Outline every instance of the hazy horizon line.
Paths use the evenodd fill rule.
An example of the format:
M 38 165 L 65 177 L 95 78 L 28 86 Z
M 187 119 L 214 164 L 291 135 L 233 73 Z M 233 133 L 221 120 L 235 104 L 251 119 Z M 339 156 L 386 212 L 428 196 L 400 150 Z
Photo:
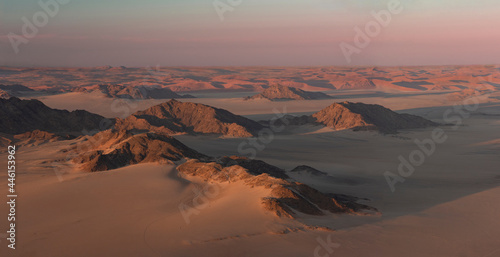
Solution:
M 57 68 L 61 69 L 96 68 L 100 68 L 105 67 L 116 68 L 120 67 L 127 68 L 137 68 L 137 69 L 150 67 L 173 68 L 226 68 L 230 67 L 239 68 L 258 68 L 275 67 L 298 68 L 304 68 L 308 67 L 312 68 L 329 67 L 356 68 L 384 67 L 388 68 L 395 67 L 455 67 L 478 66 L 500 66 L 500 63 L 493 63 L 488 64 L 430 64 L 408 65 L 173 65 L 137 66 L 115 65 L 107 65 L 85 66 L 36 66 L 38 65 L 30 66 L 2 65 L 0 65 L 0 68 Z

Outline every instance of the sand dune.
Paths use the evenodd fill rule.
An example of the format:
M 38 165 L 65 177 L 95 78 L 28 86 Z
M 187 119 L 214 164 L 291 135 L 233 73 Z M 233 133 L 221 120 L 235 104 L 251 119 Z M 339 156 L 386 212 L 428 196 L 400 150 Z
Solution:
M 80 87 L 90 87 L 99 84 L 118 84 L 124 87 L 139 88 L 143 86 L 165 88 L 175 92 L 242 91 L 250 92 L 257 91 L 263 91 L 271 85 L 276 84 L 313 91 L 373 89 L 406 92 L 413 92 L 441 90 L 458 90 L 476 87 L 490 81 L 492 87 L 498 87 L 499 83 L 498 70 L 493 66 L 423 66 L 421 67 L 272 67 L 221 67 L 193 68 L 161 67 L 155 69 L 123 67 L 112 67 L 108 69 L 82 68 L 41 68 L 35 69 L 4 67 L 0 69 L 1 78 L 0 83 L 7 85 L 20 84 L 45 93 L 65 92 L 72 91 Z

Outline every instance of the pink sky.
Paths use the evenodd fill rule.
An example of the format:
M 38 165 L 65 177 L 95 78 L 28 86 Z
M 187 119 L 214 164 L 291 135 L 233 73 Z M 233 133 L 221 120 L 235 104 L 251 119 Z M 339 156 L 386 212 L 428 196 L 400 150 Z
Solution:
M 41 9 L 35 2 L 18 6 L 12 3 L 0 5 L 3 24 L 0 28 L 0 65 L 27 66 L 89 66 L 112 65 L 139 66 L 214 66 L 237 65 L 408 65 L 457 64 L 496 64 L 500 58 L 500 35 L 498 31 L 500 4 L 488 0 L 477 3 L 462 0 L 426 1 L 400 1 L 405 9 L 399 14 L 394 14 L 390 23 L 358 54 L 353 54 L 351 63 L 347 62 L 339 46 L 343 42 L 351 44 L 355 35 L 354 26 L 362 27 L 373 18 L 369 12 L 386 9 L 386 1 L 373 2 L 361 1 L 355 6 L 346 1 L 313 0 L 309 1 L 294 0 L 269 3 L 259 0 L 254 2 L 244 1 L 232 11 L 224 14 L 224 21 L 220 20 L 213 5 L 197 0 L 182 2 L 148 0 L 139 6 L 131 1 L 101 3 L 93 0 L 84 3 L 75 1 L 61 7 L 58 13 L 26 44 L 19 45 L 19 53 L 15 54 L 7 36 L 8 32 L 21 35 L 22 16 L 30 18 Z

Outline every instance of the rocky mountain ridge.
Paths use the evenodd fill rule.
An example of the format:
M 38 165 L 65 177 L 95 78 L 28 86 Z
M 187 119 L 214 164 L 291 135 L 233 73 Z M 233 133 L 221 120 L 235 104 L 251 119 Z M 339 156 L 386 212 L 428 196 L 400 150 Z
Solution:
M 301 89 L 297 88 L 280 85 L 276 84 L 269 87 L 259 94 L 250 97 L 246 97 L 245 100 L 266 99 L 273 101 L 294 100 L 308 100 L 327 99 L 331 99 L 332 97 L 328 95 L 321 92 L 315 92 L 305 91 Z

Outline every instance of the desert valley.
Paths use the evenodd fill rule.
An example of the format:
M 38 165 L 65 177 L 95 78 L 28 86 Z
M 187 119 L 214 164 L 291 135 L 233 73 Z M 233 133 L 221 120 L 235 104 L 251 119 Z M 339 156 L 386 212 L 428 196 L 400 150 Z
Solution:
M 0 164 L 7 167 L 10 146 L 15 146 L 17 249 L 14 255 L 4 255 L 8 248 L 0 248 L 2 256 L 294 256 L 464 256 L 491 257 L 500 256 L 500 209 L 497 204 L 500 199 L 500 65 L 470 66 L 333 67 L 165 67 L 143 68 L 118 67 L 72 68 L 0 68 Z M 1 241 L 7 240 L 7 229 L 2 218 Z M 0 205 L 0 213 L 9 213 L 9 205 Z M 8 181 L 8 172 L 0 173 L 1 181 Z M 0 191 L 8 192 L 8 184 L 0 183 Z

